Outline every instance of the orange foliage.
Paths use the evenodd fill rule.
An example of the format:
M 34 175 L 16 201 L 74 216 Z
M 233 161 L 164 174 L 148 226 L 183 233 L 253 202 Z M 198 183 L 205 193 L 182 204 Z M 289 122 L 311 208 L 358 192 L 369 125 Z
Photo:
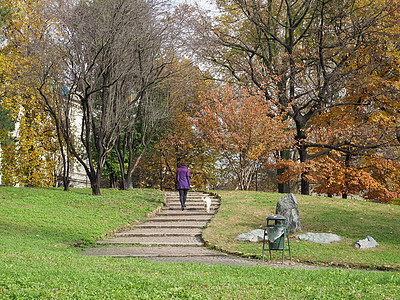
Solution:
M 202 108 L 200 112 L 196 117 L 195 123 L 204 140 L 227 161 L 232 171 L 236 174 L 238 182 L 239 189 L 248 189 L 255 172 L 259 165 L 266 161 L 271 154 L 288 146 L 292 135 L 288 130 L 289 122 L 284 120 L 284 116 L 274 113 L 274 108 L 267 103 L 261 94 L 252 94 L 246 90 L 235 90 L 231 87 L 225 85 L 224 90 L 217 92 L 212 92 L 202 98 Z
M 370 42 L 356 49 L 357 53 L 348 65 L 349 72 L 354 73 L 354 77 L 348 84 L 341 98 L 327 110 L 313 118 L 308 129 L 308 136 L 314 140 L 310 145 L 310 155 L 316 154 L 324 149 L 334 150 L 315 159 L 311 167 L 311 172 L 308 179 L 317 185 L 315 191 L 332 195 L 348 194 L 352 193 L 362 196 L 367 199 L 389 202 L 399 197 L 400 177 L 399 145 L 400 103 L 398 99 L 400 92 L 400 57 L 398 49 L 399 16 L 398 1 L 394 1 L 392 7 L 387 7 L 385 18 L 378 19 L 376 26 L 377 32 L 371 31 L 363 37 Z M 358 1 L 362 8 L 360 12 L 364 10 L 378 10 L 379 6 L 364 6 Z
M 319 193 L 325 193 L 329 195 L 354 194 L 359 195 L 370 200 L 376 200 L 384 202 L 391 202 L 392 200 L 400 197 L 399 185 L 400 165 L 392 160 L 388 160 L 379 156 L 370 156 L 352 163 L 350 166 L 346 166 L 342 155 L 337 152 L 332 152 L 328 156 L 318 159 L 315 164 L 313 174 L 310 176 L 316 184 L 315 191 Z

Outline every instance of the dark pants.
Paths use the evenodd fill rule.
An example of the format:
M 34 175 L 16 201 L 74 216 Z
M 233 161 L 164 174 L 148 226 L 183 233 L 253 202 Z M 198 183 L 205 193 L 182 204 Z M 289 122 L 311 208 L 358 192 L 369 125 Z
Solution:
M 188 189 L 179 189 L 180 202 L 182 207 L 185 207 L 186 200 L 188 191 Z

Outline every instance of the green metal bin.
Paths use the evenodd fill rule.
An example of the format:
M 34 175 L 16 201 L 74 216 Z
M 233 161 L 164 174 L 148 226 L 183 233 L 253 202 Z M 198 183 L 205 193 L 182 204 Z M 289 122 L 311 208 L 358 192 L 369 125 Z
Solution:
M 289 239 L 289 234 L 288 236 L 286 217 L 279 215 L 272 215 L 267 218 L 267 226 L 264 230 L 263 246 L 262 257 L 262 261 L 264 261 L 265 245 L 268 244 L 268 248 L 270 255 L 270 259 L 272 259 L 271 251 L 282 251 L 282 263 L 284 262 L 285 246 L 285 237 L 287 237 L 287 245 L 289 252 L 290 256 L 290 260 L 292 260 Z M 268 241 L 266 243 L 266 238 Z

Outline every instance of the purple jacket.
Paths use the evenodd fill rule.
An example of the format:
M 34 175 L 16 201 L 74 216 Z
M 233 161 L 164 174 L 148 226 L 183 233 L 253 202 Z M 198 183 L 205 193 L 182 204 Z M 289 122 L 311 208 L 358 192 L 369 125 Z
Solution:
M 191 181 L 191 176 L 190 172 L 186 166 L 183 166 L 178 168 L 176 173 L 177 187 L 178 191 L 180 189 L 190 189 Z

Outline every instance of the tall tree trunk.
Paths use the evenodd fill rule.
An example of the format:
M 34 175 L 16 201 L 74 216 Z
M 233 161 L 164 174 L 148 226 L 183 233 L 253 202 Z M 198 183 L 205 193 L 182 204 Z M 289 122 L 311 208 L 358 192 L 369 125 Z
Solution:
M 128 190 L 129 187 L 128 182 L 126 171 L 125 163 L 126 151 L 128 147 L 129 149 L 129 156 L 131 152 L 131 145 L 132 141 L 130 137 L 129 133 L 125 133 L 122 139 L 122 145 L 121 142 L 121 138 L 119 137 L 117 138 L 116 143 L 114 148 L 117 154 L 119 164 L 120 172 L 120 182 L 119 189 L 122 190 Z
M 68 152 L 67 155 L 63 154 L 63 179 L 62 177 L 63 183 L 63 187 L 64 191 L 70 191 L 70 178 L 69 174 L 70 168 L 70 160 Z M 62 151 L 63 153 L 63 150 Z
M 309 173 L 309 171 L 304 171 L 301 175 L 301 194 L 304 195 L 309 195 L 310 193 L 310 185 L 308 179 L 307 181 L 307 176 Z M 298 150 L 300 158 L 300 162 L 303 163 L 307 162 L 308 160 L 308 154 L 307 149 L 302 143 Z
M 128 176 L 129 178 L 128 174 L 122 174 L 121 177 L 120 186 L 120 190 L 128 190 L 129 188 L 130 177 L 129 179 Z
M 155 124 L 148 135 L 143 138 L 142 143 L 143 148 L 134 149 L 132 146 L 132 138 L 128 142 L 128 153 L 129 151 L 128 158 L 128 166 L 126 169 L 126 175 L 124 169 L 126 168 L 121 168 L 121 190 L 128 190 L 132 180 L 132 176 L 146 151 L 155 133 L 156 126 Z M 136 159 L 135 163 L 133 163 L 134 157 L 135 155 L 139 155 Z M 118 154 L 119 149 L 117 149 Z M 120 162 L 121 165 L 121 159 Z
M 119 184 L 118 180 L 118 176 L 116 176 L 116 175 L 112 173 L 112 174 L 109 175 L 110 187 L 111 188 L 117 188 Z
M 67 150 L 65 154 L 62 137 L 60 130 L 58 119 L 55 118 L 56 129 L 58 141 L 59 142 L 60 150 L 62 158 L 63 166 L 63 173 L 62 178 L 64 191 L 69 191 L 70 189 L 70 175 L 69 177 L 70 171 L 70 156 L 68 149 L 68 144 L 67 146 Z
M 348 197 L 348 192 L 349 188 L 348 187 L 349 183 L 347 178 L 345 178 L 345 189 L 342 193 L 342 199 L 347 199 Z M 348 153 L 347 152 L 345 159 L 345 166 L 346 170 L 350 167 L 350 163 L 351 155 Z
M 289 182 L 285 182 L 279 183 L 278 181 L 278 192 L 281 193 L 290 193 L 290 186 Z M 279 152 L 279 155 L 282 160 L 286 160 L 290 159 L 290 151 L 288 150 L 284 150 Z M 285 167 L 277 169 L 277 173 L 278 177 L 284 173 L 287 169 L 288 168 Z
M 255 176 L 255 190 L 258 191 L 258 168 L 257 168 Z
M 307 179 L 306 178 L 309 173 L 308 170 L 307 172 L 303 172 L 301 175 L 301 194 L 304 195 L 309 195 L 310 193 L 310 185 Z
M 305 143 L 307 136 L 305 129 L 307 123 L 311 115 L 302 116 L 300 112 L 296 106 L 295 112 L 294 119 L 296 126 L 296 135 L 295 137 L 297 146 L 297 150 L 299 155 L 300 163 L 305 163 L 309 161 L 310 157 L 308 153 L 308 149 Z M 310 185 L 307 179 L 307 175 L 310 173 L 307 169 L 306 171 L 302 172 L 301 177 L 301 195 L 310 195 Z
M 95 179 L 93 183 L 91 180 L 91 184 L 92 194 L 94 196 L 101 196 L 100 185 L 98 181 L 96 180 Z
M 100 186 L 101 180 L 102 168 L 98 168 L 97 172 L 95 173 L 91 173 L 94 175 L 89 177 L 91 183 L 92 195 L 95 196 L 101 196 Z
M 159 186 L 160 184 L 160 190 L 163 191 L 163 175 L 162 160 L 162 155 L 160 151 L 159 162 L 159 177 L 160 181 Z

